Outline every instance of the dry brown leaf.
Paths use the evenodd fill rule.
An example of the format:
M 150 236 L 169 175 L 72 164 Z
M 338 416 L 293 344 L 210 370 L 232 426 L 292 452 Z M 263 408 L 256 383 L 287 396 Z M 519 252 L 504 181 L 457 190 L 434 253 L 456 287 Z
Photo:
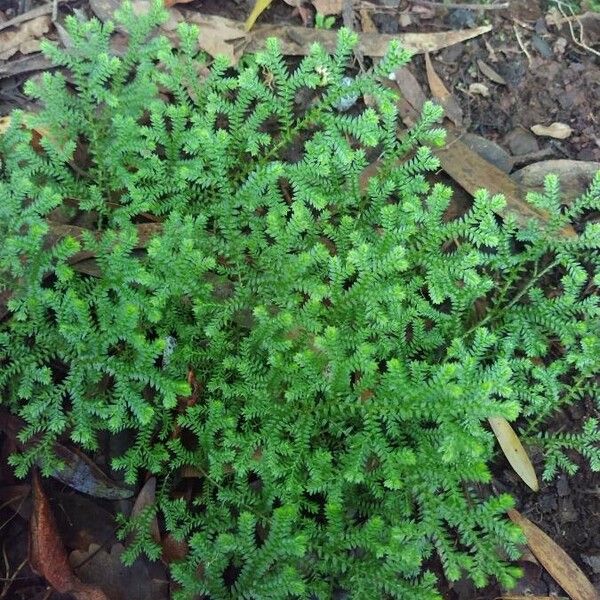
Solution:
M 338 15 L 341 13 L 343 6 L 343 0 L 312 0 L 312 3 L 318 13 L 324 15 Z
M 421 111 L 424 104 L 427 98 L 420 85 L 417 79 L 408 67 L 401 67 L 395 71 L 393 78 L 401 92 L 401 96 L 408 101 L 415 110 Z
M 200 13 L 189 11 L 185 11 L 184 17 L 187 23 L 194 23 L 199 26 L 199 44 L 202 49 L 213 57 L 219 54 L 227 56 L 232 64 L 237 63 L 252 34 L 247 34 L 244 30 L 244 24 L 240 22 L 225 18 L 213 15 L 204 15 Z
M 192 2 L 194 0 L 164 0 L 165 5 L 168 9 L 176 4 L 184 4 Z
M 94 585 L 110 594 L 110 600 L 163 600 L 170 597 L 166 571 L 165 567 L 160 563 L 139 559 L 130 567 L 124 566 L 122 560 L 124 549 L 123 544 L 117 543 L 108 550 L 96 544 L 91 544 L 86 551 L 72 551 L 69 557 L 71 565 L 81 580 Z
M 486 63 L 482 60 L 478 58 L 477 64 L 482 74 L 492 81 L 499 84 L 506 85 L 506 80 Z
M 472 195 L 482 188 L 487 189 L 491 195 L 501 194 L 505 197 L 507 205 L 505 210 L 515 216 L 519 222 L 523 223 L 534 217 L 545 223 L 549 218 L 546 212 L 535 208 L 524 200 L 527 190 L 515 182 L 505 173 L 469 149 L 449 126 L 446 137 L 447 143 L 442 149 L 433 149 L 433 153 L 439 158 L 443 170 L 464 189 Z M 577 235 L 574 229 L 570 225 L 564 227 L 560 232 L 566 237 L 576 237 Z
M 161 541 L 162 551 L 161 559 L 164 563 L 169 564 L 175 561 L 181 560 L 185 558 L 189 551 L 189 546 L 185 540 L 177 540 L 170 534 L 166 534 Z
M 260 14 L 266 10 L 272 2 L 272 0 L 256 0 L 252 10 L 245 23 L 244 27 L 246 31 L 250 30 L 256 21 Z
M 555 122 L 548 126 L 537 124 L 531 127 L 531 130 L 535 135 L 545 137 L 551 137 L 557 139 L 565 139 L 571 136 L 573 131 L 569 125 L 559 122 Z
M 428 52 L 425 53 L 426 71 L 427 77 L 430 89 L 434 98 L 444 109 L 445 116 L 449 118 L 458 128 L 462 123 L 462 110 L 453 95 L 449 92 L 441 79 L 437 74 L 433 66 Z
M 116 500 L 130 498 L 133 494 L 132 490 L 121 485 L 112 480 L 92 461 L 84 454 L 78 450 L 69 448 L 60 444 L 55 444 L 54 449 L 55 453 L 64 463 L 63 469 L 54 471 L 52 476 L 72 488 L 94 497 Z
M 59 593 L 70 593 L 79 600 L 109 600 L 100 589 L 82 583 L 72 572 L 63 543 L 59 535 L 50 505 L 42 487 L 38 472 L 34 471 L 32 480 L 33 498 L 33 510 L 30 522 L 29 561 L 33 570 L 45 578 L 48 583 Z
M 154 504 L 155 503 L 156 481 L 156 477 L 151 477 L 145 482 L 136 499 L 130 515 L 132 519 L 137 516 L 146 508 Z M 151 535 L 154 540 L 155 541 L 160 544 L 161 538 L 157 519 L 155 516 L 151 524 Z
M 580 569 L 566 552 L 544 532 L 528 519 L 515 510 L 510 509 L 508 513 L 511 520 L 521 527 L 526 537 L 528 546 L 539 561 L 546 570 L 573 600 L 600 600 L 600 595 Z
M 373 21 L 370 14 L 370 11 L 366 9 L 360 9 L 359 12 L 361 24 L 362 32 L 365 33 L 377 33 L 378 30 Z
M 9 58 L 23 47 L 25 55 L 31 46 L 31 41 L 41 37 L 50 30 L 51 18 L 49 15 L 42 15 L 22 24 L 14 31 L 4 31 L 0 33 L 0 60 L 6 60 Z
M 380 57 L 385 55 L 390 43 L 395 40 L 408 50 L 414 53 L 433 52 L 454 44 L 470 39 L 491 31 L 491 24 L 473 29 L 443 32 L 423 33 L 405 33 L 396 35 L 373 33 L 361 33 L 357 48 L 363 55 L 373 57 Z M 291 27 L 283 25 L 260 25 L 255 27 L 249 38 L 248 51 L 254 52 L 262 48 L 265 39 L 269 37 L 279 37 L 281 50 L 284 55 L 306 55 L 309 51 L 312 43 L 318 43 L 330 52 L 334 51 L 337 41 L 337 32 L 327 30 L 299 27 Z M 229 20 L 233 25 L 238 22 Z
M 501 417 L 490 417 L 488 421 L 496 437 L 503 452 L 513 469 L 526 484 L 534 491 L 539 491 L 539 485 L 534 468 L 528 455 L 514 430 L 505 418 Z

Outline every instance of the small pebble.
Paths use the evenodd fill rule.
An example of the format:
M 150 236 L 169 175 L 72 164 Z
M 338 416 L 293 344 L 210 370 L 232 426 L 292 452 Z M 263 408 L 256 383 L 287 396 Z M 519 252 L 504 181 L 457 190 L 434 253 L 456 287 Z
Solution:
M 505 137 L 504 140 L 513 156 L 519 156 L 533 153 L 539 151 L 539 145 L 537 139 L 533 134 L 518 127 L 509 132 Z

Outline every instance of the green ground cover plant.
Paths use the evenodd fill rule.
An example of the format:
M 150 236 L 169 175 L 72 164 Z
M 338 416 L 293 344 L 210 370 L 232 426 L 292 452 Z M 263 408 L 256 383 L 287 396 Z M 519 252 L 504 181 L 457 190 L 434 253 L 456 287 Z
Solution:
M 559 408 L 592 396 L 600 345 L 597 295 L 600 227 L 584 217 L 600 207 L 600 173 L 584 196 L 563 207 L 557 178 L 548 177 L 544 193 L 529 194 L 531 205 L 550 214 L 549 221 L 519 225 L 500 197 L 479 192 L 467 214 L 449 219 L 450 188 L 430 181 L 439 164 L 429 148 L 444 142 L 440 109 L 428 102 L 417 125 L 398 136 L 397 96 L 378 82 L 410 58 L 397 44 L 370 74 L 348 70 L 356 35 L 341 29 L 333 56 L 317 46 L 292 70 L 272 40 L 235 70 L 222 59 L 210 61 L 197 49 L 195 28 L 180 24 L 175 45 L 154 29 L 166 16 L 158 2 L 147 15 L 135 16 L 127 3 L 118 15 L 130 34 L 127 50 L 118 57 L 110 51 L 111 24 L 67 20 L 72 46 L 66 51 L 45 43 L 44 52 L 64 70 L 45 74 L 26 89 L 43 107 L 35 116 L 13 112 L 11 129 L 0 139 L 0 293 L 6 308 L 0 327 L 0 402 L 25 420 L 22 451 L 10 459 L 22 477 L 36 464 L 48 475 L 57 464 L 52 443 L 67 439 L 93 454 L 106 436 L 128 431 L 133 443 L 113 464 L 133 484 L 144 470 L 158 475 L 160 486 L 156 505 L 123 528 L 135 536 L 127 557 L 161 554 L 148 529 L 150 515 L 160 514 L 165 530 L 190 545 L 186 559 L 171 565 L 178 598 L 328 599 L 345 590 L 354 600 L 439 598 L 431 558 L 439 557 L 446 576 L 454 581 L 466 573 L 478 586 L 495 577 L 508 587 L 520 573 L 510 562 L 518 556 L 522 534 L 504 515 L 514 502 L 508 495 L 482 494 L 497 447 L 486 418 L 519 419 L 530 440 L 549 451 L 544 476 L 575 468 L 572 452 L 580 452 L 599 468 L 597 421 L 589 419 L 581 432 L 550 435 L 543 425 Z M 189 501 L 171 494 L 189 465 L 199 472 L 196 495 Z M 569 222 L 579 228 L 575 238 L 559 234 Z M 355 95 L 360 101 L 344 112 L 339 102 Z M 377 158 L 381 167 L 365 180 L 365 168 Z

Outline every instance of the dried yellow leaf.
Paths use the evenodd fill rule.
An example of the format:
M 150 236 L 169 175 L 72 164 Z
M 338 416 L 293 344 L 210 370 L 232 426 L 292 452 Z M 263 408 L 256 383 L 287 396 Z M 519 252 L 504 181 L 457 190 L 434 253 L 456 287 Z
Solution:
M 536 474 L 528 455 L 515 432 L 509 423 L 502 417 L 490 417 L 488 421 L 498 441 L 503 452 L 514 470 L 525 483 L 534 491 L 539 491 L 539 486 Z
M 272 0 L 256 0 L 255 4 L 251 13 L 247 19 L 245 23 L 245 30 L 249 31 L 252 27 L 261 13 L 272 3 Z

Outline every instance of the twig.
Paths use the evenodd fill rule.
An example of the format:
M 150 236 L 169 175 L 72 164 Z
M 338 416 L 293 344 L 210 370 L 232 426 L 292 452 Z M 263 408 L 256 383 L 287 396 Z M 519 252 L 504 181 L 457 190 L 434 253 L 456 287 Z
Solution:
M 455 3 L 443 3 L 432 0 L 413 0 L 414 4 L 422 5 L 436 8 L 451 9 L 482 10 L 480 11 L 491 10 L 502 10 L 510 8 L 510 2 L 506 2 L 495 4 L 489 4 Z
M 517 41 L 521 49 L 525 54 L 528 60 L 529 65 L 530 69 L 532 65 L 532 60 L 531 56 L 523 43 L 523 42 L 518 31 L 517 25 L 513 25 L 513 29 L 515 33 Z
M 48 14 L 52 12 L 52 8 L 51 4 L 46 4 L 41 6 L 40 6 L 21 14 L 3 23 L 0 23 L 0 31 L 9 27 L 14 26 L 41 16 Z
M 557 2 L 558 11 L 560 11 L 568 25 L 573 42 L 585 50 L 598 56 L 600 56 L 600 52 L 587 45 L 584 40 L 584 27 L 582 22 L 578 15 L 574 14 L 573 9 L 569 7 L 572 14 L 570 19 L 563 7 L 563 3 L 559 0 Z M 579 26 L 580 30 L 579 35 L 579 41 L 576 37 L 573 25 L 573 17 Z
M 52 3 L 48 3 L 40 6 L 28 11 L 0 24 L 0 31 L 5 29 L 47 14 L 51 14 L 54 22 L 57 18 L 58 4 L 66 2 L 70 0 L 52 0 Z
M 0 599 L 7 597 L 7 594 L 12 584 L 15 580 L 20 571 L 24 568 L 28 561 L 28 558 L 25 558 L 12 575 L 5 582 L 2 593 L 0 595 Z

